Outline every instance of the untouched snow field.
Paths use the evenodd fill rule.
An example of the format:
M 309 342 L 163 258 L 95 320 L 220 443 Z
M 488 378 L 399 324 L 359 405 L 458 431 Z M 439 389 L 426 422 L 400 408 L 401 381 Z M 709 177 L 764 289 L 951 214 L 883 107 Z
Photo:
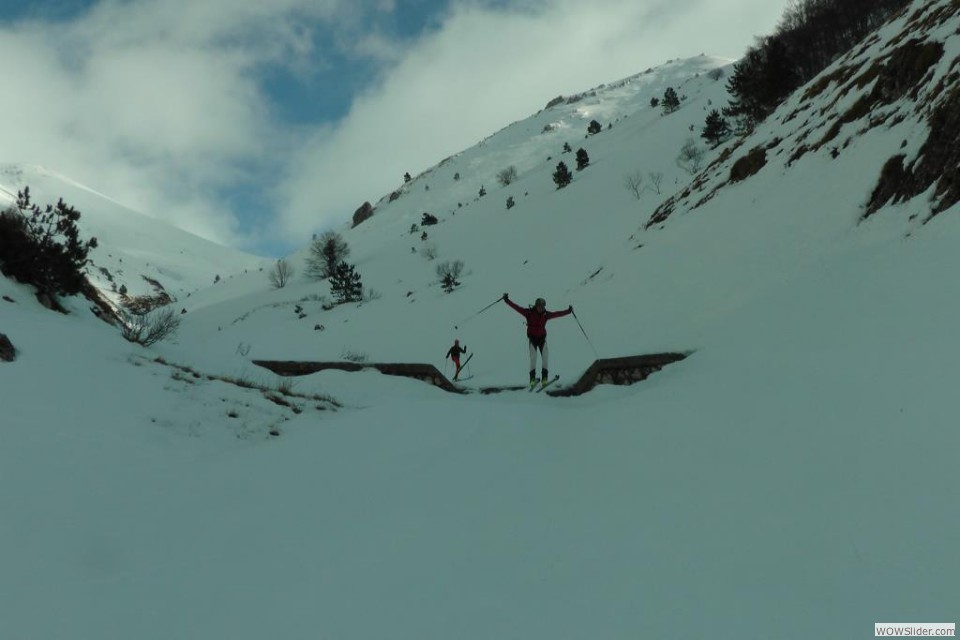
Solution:
M 960 439 L 953 399 L 960 374 L 960 281 L 960 206 L 921 226 L 908 217 L 928 205 L 922 196 L 857 223 L 863 203 L 901 132 L 878 132 L 853 143 L 838 160 L 812 153 L 789 170 L 773 162 L 751 180 L 725 189 L 703 208 L 676 213 L 662 229 L 639 230 L 659 203 L 691 179 L 673 160 L 693 124 L 726 99 L 723 84 L 706 75 L 725 61 L 702 57 L 674 62 L 515 124 L 410 181 L 402 196 L 344 235 L 373 300 L 323 311 L 326 284 L 298 278 L 285 289 L 270 290 L 264 273 L 238 263 L 235 276 L 175 302 L 187 311 L 177 341 L 146 350 L 127 343 L 73 299 L 70 317 L 42 310 L 26 288 L 0 278 L 0 328 L 19 349 L 18 359 L 0 370 L 0 639 L 398 639 L 871 638 L 875 621 L 960 622 L 960 515 L 956 460 Z M 601 386 L 575 399 L 520 392 L 457 396 L 406 378 L 331 370 L 292 380 L 292 391 L 250 359 L 336 360 L 361 353 L 371 362 L 426 362 L 438 365 L 455 337 L 475 352 L 469 385 L 524 383 L 527 355 L 521 318 L 502 303 L 474 316 L 506 291 L 520 304 L 542 295 L 551 310 L 573 305 L 598 355 L 570 316 L 548 323 L 552 370 L 570 383 L 596 358 L 674 350 L 694 353 L 633 387 Z M 588 149 L 592 163 L 559 192 L 549 180 L 566 142 Z M 434 241 L 441 260 L 464 259 L 463 286 L 444 295 L 421 245 Z M 626 172 L 663 172 L 663 193 L 634 198 L 621 185 Z M 680 111 L 665 117 L 648 103 L 670 85 L 688 97 Z M 518 182 L 501 188 L 494 175 L 510 163 L 518 167 Z M 592 118 L 615 126 L 584 140 Z M 441 223 L 409 232 L 427 210 Z M 290 258 L 301 274 L 305 250 Z

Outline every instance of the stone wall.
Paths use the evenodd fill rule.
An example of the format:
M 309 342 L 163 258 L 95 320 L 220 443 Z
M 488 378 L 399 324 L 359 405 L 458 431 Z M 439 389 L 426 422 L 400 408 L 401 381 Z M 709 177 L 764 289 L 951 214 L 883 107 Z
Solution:
M 594 362 L 577 382 L 570 386 L 556 389 L 547 388 L 545 392 L 552 396 L 574 396 L 584 394 L 598 384 L 627 385 L 642 381 L 668 364 L 685 359 L 690 354 L 676 353 L 661 353 L 599 360 Z M 334 362 L 273 361 L 256 360 L 252 362 L 282 376 L 294 376 L 307 375 L 326 369 L 335 369 L 347 371 L 358 371 L 370 368 L 375 369 L 384 374 L 402 376 L 420 380 L 453 393 L 466 393 L 454 385 L 433 365 L 410 363 L 378 363 Z M 526 386 L 511 387 L 486 387 L 479 390 L 483 394 L 526 388 Z
M 375 369 L 386 375 L 393 375 L 414 378 L 453 393 L 464 393 L 454 385 L 433 365 L 408 363 L 378 363 L 271 361 L 256 360 L 252 362 L 282 376 L 293 376 L 308 375 L 325 369 L 335 369 L 354 372 L 370 368 Z
M 574 396 L 583 394 L 590 390 L 598 384 L 627 385 L 642 381 L 668 364 L 685 359 L 688 354 L 676 353 L 653 354 L 596 360 L 576 383 L 570 386 L 554 390 L 546 389 L 546 393 L 552 396 Z

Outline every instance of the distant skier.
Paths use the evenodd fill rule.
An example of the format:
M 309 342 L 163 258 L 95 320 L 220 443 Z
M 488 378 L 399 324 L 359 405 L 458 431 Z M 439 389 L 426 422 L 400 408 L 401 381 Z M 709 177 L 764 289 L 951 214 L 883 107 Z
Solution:
M 455 339 L 454 345 L 448 350 L 446 357 L 452 360 L 456 367 L 456 369 L 453 380 L 457 382 L 461 367 L 460 356 L 467 352 L 466 348 L 460 346 L 459 339 Z
M 546 322 L 551 319 L 565 316 L 573 313 L 573 306 L 569 306 L 567 310 L 550 312 L 546 310 L 544 298 L 537 298 L 533 307 L 523 308 L 511 301 L 508 294 L 504 293 L 503 300 L 512 308 L 520 314 L 525 317 L 527 325 L 527 334 L 529 345 L 530 368 L 529 372 L 531 388 L 536 382 L 536 354 L 539 349 L 542 363 L 541 376 L 541 384 L 546 384 L 548 380 L 548 348 L 546 344 Z

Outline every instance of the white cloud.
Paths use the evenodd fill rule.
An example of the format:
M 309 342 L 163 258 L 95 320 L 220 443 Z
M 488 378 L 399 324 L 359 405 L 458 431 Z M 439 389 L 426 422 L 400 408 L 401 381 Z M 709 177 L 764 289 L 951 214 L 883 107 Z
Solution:
M 586 3 L 573 0 L 543 0 L 505 7 L 484 6 L 476 3 L 456 5 L 442 20 L 439 27 L 408 46 L 376 87 L 356 99 L 348 116 L 335 128 L 325 127 L 307 139 L 280 188 L 284 205 L 278 211 L 286 238 L 299 242 L 316 227 L 344 221 L 364 200 L 375 201 L 397 185 L 404 171 L 417 173 L 513 121 L 530 115 L 559 93 L 569 94 L 636 73 L 674 57 L 692 57 L 701 53 L 738 58 L 752 42 L 752 36 L 770 32 L 785 4 L 763 0 L 655 0 L 608 0 Z
M 132 207 L 209 238 L 231 244 L 243 244 L 249 229 L 242 229 L 221 203 L 221 194 L 239 183 L 258 179 L 258 172 L 275 165 L 284 136 L 271 119 L 270 105 L 257 79 L 264 65 L 297 65 L 313 53 L 309 25 L 325 21 L 354 20 L 352 4 L 346 0 L 274 0 L 270 3 L 238 3 L 227 0 L 111 0 L 100 3 L 71 23 L 21 22 L 0 28 L 0 55 L 11 63 L 4 74 L 6 99 L 0 102 L 0 136 L 3 161 L 41 164 L 75 178 Z
M 530 115 L 551 98 L 632 74 L 669 59 L 706 53 L 736 57 L 750 44 L 752 35 L 770 31 L 785 3 L 766 0 L 539 0 L 454 3 L 416 40 L 396 39 L 378 18 L 402 11 L 421 11 L 428 3 L 403 4 L 390 0 L 272 0 L 268 3 L 238 3 L 233 0 L 103 0 L 71 22 L 25 21 L 0 25 L 0 59 L 10 61 L 4 72 L 5 99 L 0 102 L 0 161 L 38 163 L 74 178 L 134 208 L 215 240 L 243 246 L 279 238 L 299 245 L 312 230 L 347 219 L 364 200 L 375 200 L 397 185 L 404 171 L 418 172 L 517 119 Z M 265 75 L 282 67 L 289 76 L 315 83 L 319 69 L 330 77 L 330 48 L 376 68 L 366 85 L 353 79 L 344 86 L 365 86 L 342 121 L 283 127 L 264 83 Z M 262 190 L 277 206 L 256 222 L 241 222 L 223 203 L 224 193 Z M 252 237 L 269 228 L 274 238 Z

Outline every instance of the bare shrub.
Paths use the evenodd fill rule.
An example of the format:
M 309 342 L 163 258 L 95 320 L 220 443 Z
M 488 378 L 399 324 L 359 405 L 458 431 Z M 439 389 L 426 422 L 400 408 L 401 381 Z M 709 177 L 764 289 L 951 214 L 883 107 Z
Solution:
M 661 189 L 664 176 L 662 172 L 649 172 L 648 177 L 655 190 L 657 194 L 661 194 Z
M 295 384 L 293 377 L 279 377 L 277 381 L 276 390 L 279 393 L 286 396 L 292 395 Z
M 356 363 L 363 363 L 367 362 L 368 357 L 365 352 L 355 351 L 350 349 L 344 348 L 341 353 L 341 357 L 345 360 Z
M 450 293 L 453 289 L 461 284 L 458 279 L 462 272 L 464 264 L 462 260 L 457 260 L 453 261 L 446 261 L 436 266 L 436 272 L 440 280 L 441 286 L 445 292 Z
M 438 249 L 435 243 L 430 242 L 423 245 L 420 250 L 420 255 L 429 261 L 436 259 L 438 255 Z
M 684 144 L 676 160 L 678 165 L 692 175 L 698 173 L 703 165 L 705 157 L 705 152 L 703 148 L 697 145 L 693 139 L 689 138 Z
M 124 313 L 121 331 L 122 336 L 129 341 L 148 347 L 175 335 L 181 323 L 181 318 L 172 307 L 154 310 L 143 314 Z
M 283 288 L 287 285 L 294 274 L 294 269 L 290 263 L 284 259 L 280 259 L 275 262 L 273 269 L 268 274 L 270 285 L 277 289 Z
M 515 166 L 512 165 L 500 171 L 497 175 L 497 179 L 500 185 L 507 186 L 516 180 L 518 174 Z
M 633 172 L 633 173 L 625 175 L 623 181 L 624 187 L 638 200 L 639 200 L 644 189 L 643 184 L 643 175 L 638 171 Z

